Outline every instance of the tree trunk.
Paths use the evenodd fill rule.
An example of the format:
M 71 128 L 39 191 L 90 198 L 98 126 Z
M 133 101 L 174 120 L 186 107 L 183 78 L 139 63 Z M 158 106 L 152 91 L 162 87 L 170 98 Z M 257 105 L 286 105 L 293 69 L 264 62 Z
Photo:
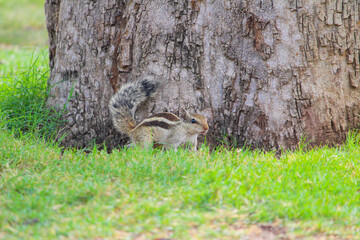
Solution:
M 105 141 L 109 147 L 125 144 L 123 136 L 115 133 L 110 120 L 107 104 L 112 94 L 124 83 L 133 79 L 149 76 L 162 80 L 165 86 L 154 103 L 150 104 L 147 109 L 152 112 L 168 111 L 178 113 L 180 107 L 201 112 L 208 116 L 210 128 L 207 141 L 214 144 L 225 136 L 239 143 L 270 149 L 295 147 L 303 135 L 316 144 L 342 142 L 348 130 L 358 126 L 360 101 L 360 61 L 359 0 L 290 0 L 286 1 L 260 0 L 224 0 L 218 1 L 174 0 L 94 1 L 46 0 L 45 5 L 50 42 L 50 60 L 52 96 L 48 101 L 49 106 L 60 106 L 66 103 L 72 88 L 73 96 L 69 99 L 66 117 L 68 121 L 67 129 L 71 131 L 64 142 L 68 145 L 85 146 L 95 140 L 98 144 Z

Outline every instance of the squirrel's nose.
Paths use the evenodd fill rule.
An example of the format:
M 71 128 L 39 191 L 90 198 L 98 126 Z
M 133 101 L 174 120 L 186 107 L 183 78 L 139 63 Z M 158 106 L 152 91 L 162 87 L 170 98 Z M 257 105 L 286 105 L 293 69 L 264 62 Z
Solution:
M 204 134 L 208 131 L 209 127 L 207 126 L 202 128 L 204 129 L 203 130 L 205 131 L 201 132 Z

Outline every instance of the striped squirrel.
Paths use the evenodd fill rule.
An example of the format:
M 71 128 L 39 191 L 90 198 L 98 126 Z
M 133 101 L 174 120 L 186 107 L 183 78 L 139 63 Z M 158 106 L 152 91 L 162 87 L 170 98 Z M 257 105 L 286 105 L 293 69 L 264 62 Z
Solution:
M 135 113 L 139 105 L 149 100 L 149 98 L 154 97 L 160 85 L 157 81 L 144 79 L 127 83 L 121 87 L 119 91 L 112 97 L 109 103 L 110 113 L 116 130 L 128 135 L 133 143 L 137 144 L 143 147 L 160 146 L 167 148 L 172 148 L 176 150 L 180 145 L 184 145 L 190 143 L 192 146 L 192 150 L 196 151 L 197 147 L 197 140 L 198 134 L 205 134 L 208 130 L 208 126 L 206 117 L 200 114 L 189 114 L 185 109 L 184 120 L 174 114 L 165 112 L 156 114 L 149 118 L 144 119 L 143 121 L 136 125 L 135 120 Z

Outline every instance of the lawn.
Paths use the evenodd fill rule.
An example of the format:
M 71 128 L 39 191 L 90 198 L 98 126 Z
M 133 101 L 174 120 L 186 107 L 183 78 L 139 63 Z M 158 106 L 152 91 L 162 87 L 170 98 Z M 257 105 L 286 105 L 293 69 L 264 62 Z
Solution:
M 104 238 L 117 239 L 152 239 L 161 238 L 184 239 L 196 238 L 201 239 L 229 239 L 256 234 L 256 230 L 275 232 L 277 236 L 298 237 L 320 236 L 353 239 L 358 237 L 360 213 L 359 192 L 359 136 L 353 135 L 344 146 L 337 148 L 326 147 L 305 151 L 284 152 L 278 159 L 274 153 L 263 153 L 244 149 L 230 150 L 223 149 L 211 152 L 204 146 L 196 153 L 184 151 L 174 152 L 153 151 L 137 149 L 126 149 L 116 150 L 109 154 L 105 151 L 100 151 L 95 147 L 86 151 L 58 148 L 56 144 L 25 137 L 17 139 L 8 131 L 3 129 L 0 133 L 0 235 L 6 239 L 33 238 L 49 239 L 62 237 L 72 239 L 100 239 Z
M 26 46 L 42 46 L 48 43 L 48 37 L 45 23 L 44 4 L 44 0 L 0 0 L 0 45 L 5 46 L 17 45 Z
M 251 151 L 247 149 L 230 149 L 220 148 L 211 152 L 205 145 L 196 153 L 182 150 L 176 152 L 168 151 L 132 149 L 118 149 L 108 153 L 106 149 L 100 150 L 100 146 L 78 150 L 60 148 L 56 142 L 57 130 L 62 123 L 60 119 L 61 112 L 56 112 L 46 107 L 48 92 L 47 80 L 49 73 L 43 7 L 43 1 L 10 1 L 0 0 L 0 227 L 0 239 L 306 239 L 360 239 L 360 185 L 359 181 L 360 135 L 354 131 L 343 146 L 308 149 L 301 143 L 296 151 L 284 151 L 280 155 L 273 152 Z

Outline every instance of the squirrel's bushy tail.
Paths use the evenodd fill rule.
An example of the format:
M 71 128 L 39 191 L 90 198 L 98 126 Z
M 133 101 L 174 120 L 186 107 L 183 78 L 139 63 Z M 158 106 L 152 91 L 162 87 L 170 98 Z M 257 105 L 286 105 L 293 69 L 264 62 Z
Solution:
M 134 116 L 137 109 L 140 104 L 146 101 L 150 98 L 155 95 L 159 85 L 159 83 L 152 80 L 144 79 L 127 83 L 121 87 L 119 91 L 114 94 L 109 103 L 110 112 L 115 128 L 119 131 L 123 133 L 129 134 L 130 131 L 135 128 L 136 125 Z

